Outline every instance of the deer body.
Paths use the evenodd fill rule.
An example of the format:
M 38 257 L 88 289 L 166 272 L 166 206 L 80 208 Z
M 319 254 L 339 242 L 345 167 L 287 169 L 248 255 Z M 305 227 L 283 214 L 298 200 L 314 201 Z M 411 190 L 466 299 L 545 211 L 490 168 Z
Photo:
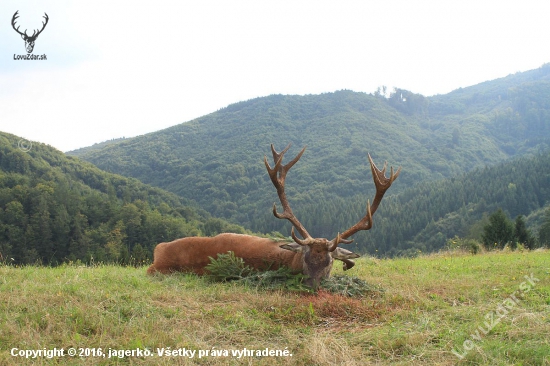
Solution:
M 218 254 L 233 251 L 236 256 L 242 258 L 247 265 L 260 270 L 273 269 L 285 266 L 296 272 L 302 272 L 306 277 L 306 285 L 317 288 L 321 280 L 330 276 L 334 259 L 344 261 L 344 271 L 354 266 L 352 259 L 360 256 L 337 245 L 348 244 L 354 241 L 346 239 L 361 230 L 369 230 L 372 226 L 372 216 L 377 209 L 385 193 L 400 173 L 400 168 L 394 173 L 392 167 L 389 178 L 385 177 L 386 163 L 381 171 L 375 165 L 370 156 L 368 156 L 376 189 L 376 193 L 372 205 L 367 201 L 366 215 L 354 225 L 331 240 L 324 238 L 313 238 L 293 213 L 285 193 L 285 181 L 288 171 L 300 158 L 305 150 L 305 146 L 295 158 L 285 165 L 282 164 L 283 156 L 290 147 L 290 144 L 279 154 L 271 144 L 272 153 L 275 164 L 272 169 L 265 156 L 264 161 L 269 176 L 276 190 L 283 209 L 282 213 L 277 212 L 276 204 L 273 205 L 273 213 L 276 218 L 289 220 L 292 224 L 291 236 L 294 242 L 281 244 L 271 240 L 248 235 L 230 234 L 221 234 L 214 237 L 189 237 L 157 245 L 154 252 L 154 263 L 149 268 L 147 272 L 151 274 L 156 272 L 167 273 L 175 271 L 184 271 L 203 274 L 206 266 L 210 263 L 209 257 L 215 258 Z M 298 231 L 302 239 L 295 235 L 294 228 Z
M 308 260 L 309 255 L 299 246 L 294 243 L 283 243 L 269 239 L 248 235 L 229 233 L 224 233 L 213 237 L 188 237 L 165 243 L 161 243 L 156 246 L 154 253 L 154 262 L 147 270 L 148 274 L 160 273 L 167 274 L 174 272 L 188 272 L 203 275 L 206 267 L 210 262 L 210 257 L 216 259 L 217 254 L 233 251 L 235 256 L 243 259 L 245 264 L 258 270 L 274 270 L 284 266 L 296 273 L 303 273 L 309 277 L 308 281 L 313 283 L 314 278 L 320 279 L 327 277 L 330 273 L 334 258 L 345 262 L 344 271 L 354 266 L 350 259 L 358 257 L 358 255 L 341 247 L 324 257 L 315 265 Z
M 217 254 L 233 251 L 236 257 L 241 257 L 247 265 L 259 270 L 276 269 L 283 265 L 297 272 L 301 271 L 301 260 L 297 253 L 280 248 L 281 243 L 270 239 L 241 234 L 226 233 L 211 237 L 189 237 L 176 240 L 171 242 L 158 244 L 154 252 L 154 262 L 148 269 L 149 274 L 157 272 L 166 273 L 177 271 L 193 272 L 200 275 L 204 274 L 204 269 L 210 262 L 209 257 L 216 258 Z

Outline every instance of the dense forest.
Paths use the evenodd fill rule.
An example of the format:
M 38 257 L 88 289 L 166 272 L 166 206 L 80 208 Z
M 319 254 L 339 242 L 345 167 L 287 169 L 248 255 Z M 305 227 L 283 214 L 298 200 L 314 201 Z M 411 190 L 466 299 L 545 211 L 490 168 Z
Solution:
M 356 234 L 351 250 L 381 256 L 409 255 L 436 250 L 465 239 L 486 243 L 493 240 L 487 228 L 500 219 L 509 241 L 522 243 L 526 246 L 550 245 L 550 65 L 430 98 L 400 89 L 370 94 L 343 91 L 318 95 L 294 96 L 275 95 L 237 103 L 193 121 L 139 137 L 109 141 L 64 154 L 47 145 L 34 142 L 31 150 L 18 148 L 19 137 L 0 132 L 0 258 L 1 262 L 58 264 L 67 261 L 137 263 L 149 260 L 156 243 L 190 235 L 214 235 L 223 231 L 290 234 L 288 222 L 274 218 L 270 209 L 278 199 L 263 163 L 264 156 L 271 156 L 270 142 L 279 150 L 292 143 L 284 161 L 292 159 L 302 146 L 308 146 L 303 156 L 287 175 L 286 190 L 294 212 L 313 236 L 331 238 L 350 227 L 365 215 L 367 198 L 372 200 L 375 193 L 367 157 L 368 151 L 380 168 L 386 159 L 391 166 L 403 168 L 375 215 L 373 229 Z
M 135 179 L 104 172 L 91 164 L 66 155 L 47 145 L 34 142 L 29 152 L 18 147 L 19 137 L 0 132 L 0 262 L 18 264 L 34 263 L 55 264 L 72 261 L 93 262 L 141 263 L 152 259 L 152 249 L 160 242 L 191 235 L 214 235 L 222 231 L 245 232 L 242 227 L 215 218 L 192 203 L 178 196 L 144 184 Z
M 204 117 L 157 132 L 134 138 L 115 141 L 69 153 L 89 161 L 106 170 L 134 177 L 194 201 L 213 215 L 261 232 L 281 229 L 283 224 L 270 216 L 270 207 L 277 198 L 262 161 L 265 155 L 270 156 L 270 142 L 280 151 L 289 143 L 293 144 L 287 155 L 287 161 L 303 146 L 307 146 L 306 152 L 288 175 L 287 190 L 294 210 L 300 214 L 313 236 L 331 236 L 354 223 L 363 213 L 366 200 L 375 194 L 366 157 L 368 151 L 380 167 L 386 159 L 394 167 L 401 166 L 403 170 L 383 201 L 376 228 L 369 234 L 372 240 L 359 245 L 371 252 L 394 253 L 413 248 L 432 250 L 442 246 L 452 230 L 445 230 L 455 216 L 469 213 L 460 229 L 461 236 L 466 226 L 481 218 L 483 214 L 501 205 L 512 215 L 529 213 L 510 206 L 502 192 L 477 203 L 478 193 L 445 192 L 469 177 L 464 173 L 487 174 L 486 187 L 510 183 L 518 188 L 518 194 L 536 195 L 539 201 L 525 203 L 530 210 L 542 207 L 546 198 L 542 192 L 531 192 L 532 181 L 524 188 L 518 180 L 510 180 L 486 168 L 524 156 L 543 160 L 550 141 L 550 63 L 538 69 L 505 77 L 442 95 L 427 97 L 397 88 L 390 93 L 369 94 L 344 91 L 319 95 L 292 96 L 274 95 L 234 104 Z M 402 209 L 414 195 L 424 198 L 415 208 Z M 439 196 L 452 202 L 422 211 Z M 464 187 L 481 187 L 477 182 L 463 182 Z

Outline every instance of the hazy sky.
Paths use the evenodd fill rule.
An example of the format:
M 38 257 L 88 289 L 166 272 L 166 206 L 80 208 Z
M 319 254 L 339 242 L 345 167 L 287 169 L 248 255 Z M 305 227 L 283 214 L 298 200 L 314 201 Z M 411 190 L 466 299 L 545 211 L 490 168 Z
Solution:
M 236 102 L 272 94 L 316 94 L 344 89 L 372 93 L 379 86 L 398 87 L 429 96 L 539 67 L 550 60 L 550 2 L 538 0 L 384 1 L 315 0 L 189 1 L 128 1 L 2 0 L 0 4 L 0 130 L 45 143 L 65 151 L 124 136 L 130 137 L 154 131 L 194 119 Z M 42 26 L 44 11 L 49 15 L 49 23 L 37 39 L 33 55 L 47 55 L 47 60 L 14 60 L 14 56 L 26 54 L 24 42 L 11 26 L 12 15 L 19 9 L 18 25 L 29 34 Z

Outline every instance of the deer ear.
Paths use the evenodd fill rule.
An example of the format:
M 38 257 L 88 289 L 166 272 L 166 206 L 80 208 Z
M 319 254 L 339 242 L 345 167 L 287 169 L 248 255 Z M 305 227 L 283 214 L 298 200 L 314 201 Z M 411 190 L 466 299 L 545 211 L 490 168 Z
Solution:
M 279 246 L 281 248 L 292 251 L 297 253 L 301 253 L 303 250 L 303 246 L 293 242 L 294 243 L 287 243 Z
M 342 260 L 346 260 L 360 257 L 360 255 L 343 248 L 339 247 L 337 247 L 335 251 L 331 252 L 332 257 L 335 259 Z

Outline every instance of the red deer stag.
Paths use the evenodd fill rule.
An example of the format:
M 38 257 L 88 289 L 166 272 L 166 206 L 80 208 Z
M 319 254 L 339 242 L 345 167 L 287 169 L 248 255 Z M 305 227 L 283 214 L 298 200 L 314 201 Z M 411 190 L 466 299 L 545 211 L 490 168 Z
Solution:
M 394 173 L 392 167 L 389 179 L 385 176 L 386 164 L 381 171 L 376 167 L 370 155 L 368 156 L 376 188 L 376 192 L 373 203 L 367 202 L 367 213 L 360 221 L 332 240 L 324 238 L 312 238 L 293 213 L 288 202 L 284 188 L 287 171 L 300 159 L 305 150 L 305 146 L 298 155 L 286 165 L 282 164 L 283 156 L 289 148 L 290 144 L 279 154 L 271 144 L 273 157 L 275 164 L 272 169 L 265 156 L 264 161 L 270 178 L 276 189 L 284 211 L 278 214 L 275 203 L 273 207 L 273 213 L 277 218 L 289 220 L 292 224 L 291 235 L 294 242 L 282 244 L 270 239 L 246 235 L 226 233 L 211 237 L 188 237 L 157 245 L 154 251 L 154 262 L 147 271 L 150 275 L 156 272 L 169 273 L 176 271 L 193 272 L 202 275 L 210 261 L 209 257 L 215 258 L 217 254 L 233 251 L 236 256 L 242 258 L 247 265 L 260 270 L 274 269 L 285 265 L 297 273 L 302 273 L 307 276 L 306 285 L 317 288 L 321 280 L 330 276 L 334 258 L 344 262 L 344 271 L 354 266 L 352 259 L 360 256 L 348 250 L 338 247 L 339 244 L 349 244 L 354 240 L 346 240 L 360 230 L 369 230 L 372 226 L 372 216 L 377 209 L 386 191 L 398 176 L 401 168 Z M 294 228 L 298 231 L 302 239 L 295 235 Z

